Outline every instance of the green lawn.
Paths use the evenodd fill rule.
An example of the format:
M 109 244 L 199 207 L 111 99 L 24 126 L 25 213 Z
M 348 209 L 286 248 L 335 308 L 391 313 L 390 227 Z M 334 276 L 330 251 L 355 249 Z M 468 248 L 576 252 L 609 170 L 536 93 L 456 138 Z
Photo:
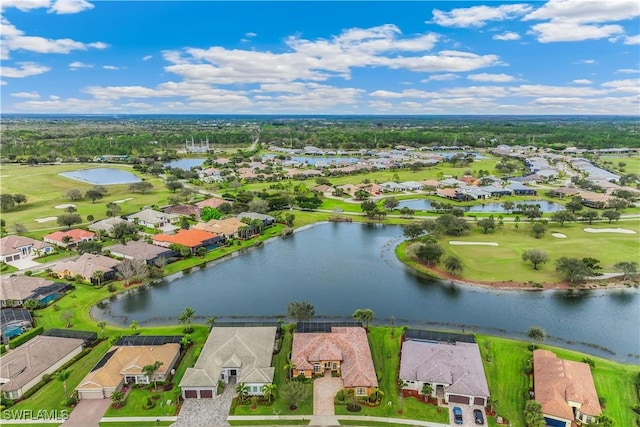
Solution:
M 9 274 L 14 272 L 18 270 L 16 267 L 11 266 L 7 264 L 3 264 L 0 268 L 0 274 Z
M 159 423 L 155 422 L 142 421 L 138 422 L 100 422 L 99 425 L 101 427 L 147 427 L 166 426 L 170 426 L 175 423 L 172 421 L 160 421 Z
M 55 253 L 39 257 L 34 259 L 34 261 L 41 263 L 46 263 L 77 255 L 77 252 L 73 251 L 70 251 L 60 250 L 56 252 Z
M 291 425 L 308 425 L 309 420 L 276 420 L 278 421 L 270 420 L 228 420 L 227 422 L 233 426 L 257 425 L 268 426 Z

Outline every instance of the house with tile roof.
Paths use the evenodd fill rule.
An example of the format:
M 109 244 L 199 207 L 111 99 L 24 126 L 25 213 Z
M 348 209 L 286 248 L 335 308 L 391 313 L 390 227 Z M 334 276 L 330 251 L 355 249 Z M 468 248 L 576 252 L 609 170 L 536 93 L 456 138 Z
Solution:
M 457 342 L 450 343 L 413 339 L 404 340 L 402 345 L 399 377 L 403 384 L 402 389 L 417 394 L 422 394 L 423 386 L 431 385 L 431 397 L 436 397 L 445 402 L 485 406 L 490 395 L 482 363 L 480 352 L 477 343 Z
M 55 264 L 51 267 L 54 274 L 61 278 L 80 276 L 86 281 L 92 282 L 96 279 L 92 276 L 98 271 L 102 272 L 102 277 L 99 281 L 104 281 L 112 279 L 115 275 L 115 268 L 122 262 L 106 256 L 87 253 L 83 253 L 78 259 Z
M 294 377 L 302 375 L 308 378 L 334 372 L 340 374 L 345 389 L 354 391 L 356 396 L 369 396 L 378 386 L 377 378 L 365 329 L 361 327 L 332 327 L 330 332 L 295 333 L 293 339 L 291 360 L 295 367 L 291 370 Z
M 144 227 L 155 228 L 166 231 L 171 231 L 176 229 L 176 227 L 172 225 L 180 219 L 180 215 L 161 212 L 148 208 L 133 214 L 126 216 L 127 221 L 144 226 Z
M 187 230 L 181 228 L 177 233 L 172 235 L 164 234 L 154 235 L 152 238 L 153 244 L 163 247 L 168 248 L 173 244 L 189 247 L 194 255 L 199 247 L 210 247 L 224 243 L 224 236 L 195 228 L 191 228 Z
M 0 238 L 0 260 L 3 262 L 9 262 L 54 252 L 55 248 L 51 244 L 30 238 L 17 235 L 10 235 Z
M 64 291 L 69 285 L 65 283 L 56 282 L 42 278 L 20 275 L 4 278 L 0 283 L 0 303 L 2 308 L 9 307 L 20 307 L 28 300 L 35 300 L 44 305 L 58 298 L 63 295 Z
M 103 220 L 97 221 L 91 224 L 87 228 L 92 231 L 97 232 L 103 231 L 108 234 L 111 234 L 114 226 L 123 222 L 128 222 L 120 217 L 112 217 Z
M 71 229 L 73 230 L 62 231 L 58 231 L 48 234 L 43 237 L 44 241 L 63 248 L 76 246 L 79 243 L 85 241 L 93 241 L 96 237 L 96 233 L 87 230 L 79 229 Z
M 221 235 L 226 239 L 236 238 L 241 239 L 248 239 L 254 234 L 259 232 L 259 230 L 249 226 L 236 218 L 226 218 L 228 219 L 219 220 L 213 219 L 206 222 L 200 222 L 190 227 L 193 229 L 197 229 Z
M 590 366 L 584 363 L 560 359 L 552 352 L 547 350 L 536 349 L 533 353 L 534 399 L 540 403 L 545 420 L 548 426 L 557 427 L 572 427 L 576 421 L 586 424 L 590 424 L 601 414 L 602 410 L 594 384 Z
M 165 261 L 175 256 L 175 252 L 170 249 L 155 245 L 140 240 L 136 241 L 134 240 L 128 242 L 125 244 L 118 244 L 107 248 L 112 256 L 131 260 L 138 259 L 143 260 L 150 265 L 154 263 L 162 257 Z
M 18 399 L 35 386 L 42 381 L 43 374 L 51 374 L 70 361 L 82 351 L 84 341 L 82 339 L 47 336 L 40 335 L 33 338 L 0 358 L 0 383 L 2 390 L 2 397 L 8 399 Z
M 80 382 L 76 390 L 80 399 L 98 399 L 109 398 L 114 391 L 120 391 L 125 384 L 148 384 L 154 381 L 165 381 L 179 358 L 181 347 L 179 343 L 167 343 L 160 345 L 153 345 L 115 346 L 111 348 L 92 370 Z M 157 361 L 161 363 L 160 367 L 152 377 L 144 373 L 144 366 L 152 365 Z
M 274 369 L 271 365 L 277 327 L 213 327 L 194 367 L 187 369 L 180 383 L 183 398 L 190 399 L 212 398 L 217 396 L 219 380 L 225 383 L 243 383 L 247 386 L 249 395 L 262 395 L 264 386 L 273 383 Z

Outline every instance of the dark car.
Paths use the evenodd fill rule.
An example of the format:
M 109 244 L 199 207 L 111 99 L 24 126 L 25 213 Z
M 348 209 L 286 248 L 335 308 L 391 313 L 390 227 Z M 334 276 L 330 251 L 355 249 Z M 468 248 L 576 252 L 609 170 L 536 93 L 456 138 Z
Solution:
M 476 409 L 473 411 L 475 422 L 475 424 L 482 425 L 484 424 L 484 419 L 482 411 L 478 409 Z
M 462 412 L 460 407 L 455 407 L 453 408 L 454 420 L 455 424 L 463 424 Z

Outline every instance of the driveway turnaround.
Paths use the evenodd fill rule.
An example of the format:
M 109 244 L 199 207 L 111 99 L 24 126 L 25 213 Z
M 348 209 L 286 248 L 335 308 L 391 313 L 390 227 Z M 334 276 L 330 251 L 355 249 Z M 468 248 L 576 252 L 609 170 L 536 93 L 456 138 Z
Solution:
M 313 383 L 313 395 L 314 401 L 313 412 L 314 416 L 335 415 L 334 406 L 334 398 L 337 392 L 343 388 L 342 378 L 332 377 L 328 375 L 323 377 L 315 379 Z
M 80 401 L 71 413 L 69 419 L 62 424 L 63 427 L 98 427 L 101 419 L 112 402 L 110 399 L 85 399 Z
M 235 392 L 232 384 L 227 385 L 223 394 L 215 398 L 209 399 L 185 399 L 177 419 L 172 427 L 200 427 L 223 426 L 229 426 L 227 419 Z

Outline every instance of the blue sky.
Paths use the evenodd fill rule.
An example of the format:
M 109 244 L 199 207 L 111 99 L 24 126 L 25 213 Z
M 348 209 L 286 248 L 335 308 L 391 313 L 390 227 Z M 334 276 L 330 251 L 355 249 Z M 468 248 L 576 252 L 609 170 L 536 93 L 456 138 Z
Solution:
M 41 0 L 5 0 L 1 1 L 1 112 L 122 114 L 127 113 L 284 114 L 590 114 L 640 115 L 640 7 L 637 0 L 550 0 L 546 2 L 457 1 L 255 2 L 216 2 Z

